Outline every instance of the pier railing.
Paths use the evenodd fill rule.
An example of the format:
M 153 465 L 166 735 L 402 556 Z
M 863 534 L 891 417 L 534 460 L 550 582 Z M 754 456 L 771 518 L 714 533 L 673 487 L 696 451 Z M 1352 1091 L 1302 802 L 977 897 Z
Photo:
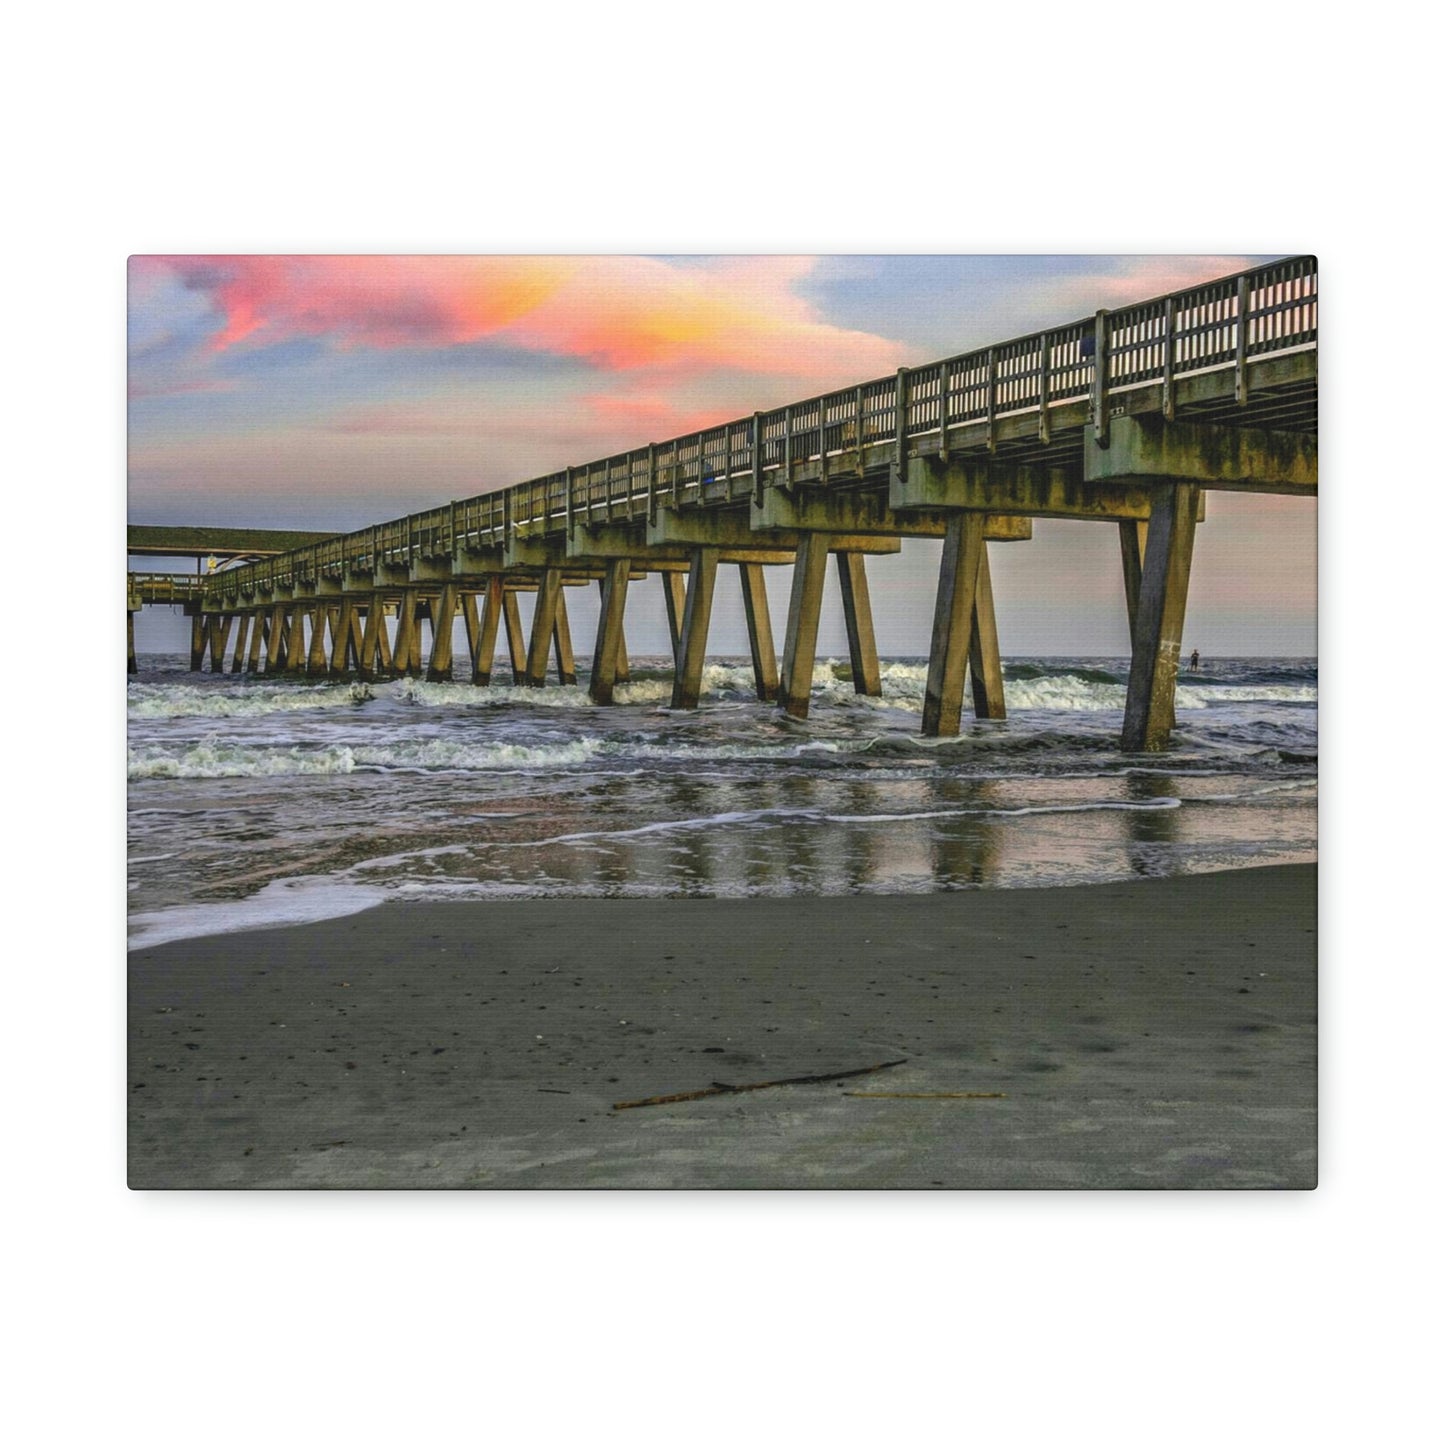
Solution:
M 495 550 L 510 537 L 557 534 L 577 523 L 634 520 L 652 515 L 657 507 L 727 506 L 789 478 L 801 463 L 876 468 L 898 465 L 919 439 L 932 435 L 945 456 L 951 446 L 992 445 L 993 427 L 1005 419 L 1037 415 L 1039 440 L 1048 443 L 1054 414 L 1086 401 L 1090 418 L 1104 418 L 1121 394 L 1149 386 L 1160 389 L 1163 412 L 1172 414 L 1173 386 L 1184 377 L 1233 367 L 1237 398 L 1244 400 L 1249 364 L 1269 355 L 1316 348 L 1318 291 L 1315 257 L 1293 257 L 1154 299 L 849 387 L 334 538 L 206 579 L 206 595 L 231 604 L 282 588 L 360 573 L 371 574 Z

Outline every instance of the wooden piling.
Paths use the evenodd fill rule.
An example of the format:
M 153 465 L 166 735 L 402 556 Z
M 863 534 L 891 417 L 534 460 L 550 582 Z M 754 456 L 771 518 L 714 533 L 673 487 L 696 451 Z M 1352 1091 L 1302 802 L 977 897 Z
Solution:
M 823 589 L 829 551 L 829 533 L 809 532 L 802 535 L 794 568 L 780 689 L 781 706 L 789 716 L 802 719 L 808 716 Z
M 1134 642 L 1122 738 L 1125 752 L 1161 750 L 1167 743 L 1171 726 L 1196 522 L 1199 484 L 1170 482 L 1153 488 L 1149 530 L 1141 571 Z
M 857 553 L 838 553 L 836 558 L 850 657 L 853 685 L 856 694 L 874 697 L 881 696 L 881 682 L 864 556 Z
M 191 618 L 190 671 L 200 671 L 204 656 L 206 636 L 206 619 L 198 613 Z
M 609 560 L 601 586 L 602 595 L 589 689 L 589 695 L 595 703 L 606 705 L 612 702 L 622 641 L 623 620 L 630 573 L 630 561 L 625 558 Z
M 426 680 L 434 682 L 451 681 L 453 673 L 453 624 L 457 612 L 458 590 L 454 583 L 446 583 L 440 598 L 432 603 L 432 645 Z
M 134 624 L 135 612 L 127 610 L 127 673 L 134 676 L 138 671 L 135 647 Z
M 778 695 L 779 679 L 768 601 L 762 565 L 741 562 L 738 566 L 757 698 L 765 702 L 775 701 Z
M 962 511 L 949 514 L 944 540 L 934 618 L 922 726 L 923 736 L 956 736 L 960 730 L 964 677 L 969 653 L 981 561 L 984 551 L 984 512 Z
M 692 552 L 682 623 L 681 656 L 675 671 L 672 705 L 673 709 L 696 709 L 699 700 L 718 560 L 718 548 L 701 546 Z
M 525 668 L 525 685 L 534 688 L 544 686 L 548 656 L 554 637 L 556 616 L 561 602 L 561 569 L 554 567 L 544 569 L 535 599 L 531 638 Z
M 978 718 L 1001 720 L 1006 717 L 1003 679 L 989 563 L 988 546 L 986 540 L 981 548 L 970 632 L 969 673 L 975 714 Z

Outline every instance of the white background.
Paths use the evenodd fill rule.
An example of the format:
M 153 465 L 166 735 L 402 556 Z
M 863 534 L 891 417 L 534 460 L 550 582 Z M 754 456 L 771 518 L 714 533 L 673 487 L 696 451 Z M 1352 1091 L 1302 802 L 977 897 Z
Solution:
M 420 1439 L 750 1441 L 1411 1439 L 1421 1432 L 1439 1277 L 1433 1188 L 1440 1131 L 1438 936 L 1439 787 L 1431 677 L 1439 674 L 1438 340 L 1436 48 L 1385 5 L 1345 22 L 1294 6 L 939 7 L 308 7 L 26 7 L 7 22 L 4 394 L 7 901 L 8 1410 L 22 1440 L 225 1441 Z M 122 537 L 124 522 L 124 259 L 129 253 L 221 251 L 1150 251 L 1319 253 L 1324 300 L 1321 650 L 1324 700 L 1322 1185 L 1307 1195 L 130 1195 L 124 1188 Z

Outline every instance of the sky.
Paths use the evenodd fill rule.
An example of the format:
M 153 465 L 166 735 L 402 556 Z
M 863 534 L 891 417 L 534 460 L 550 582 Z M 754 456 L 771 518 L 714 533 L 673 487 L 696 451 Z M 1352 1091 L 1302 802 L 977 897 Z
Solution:
M 1173 290 L 1271 259 L 1263 256 L 294 256 L 134 256 L 129 263 L 129 518 L 134 524 L 229 524 L 348 531 L 806 397 Z M 1213 492 L 1197 540 L 1185 644 L 1207 654 L 1313 655 L 1315 648 L 1315 502 Z M 1124 655 L 1128 647 L 1116 530 L 1106 524 L 1036 521 L 1034 541 L 990 548 L 1002 651 L 1008 655 Z M 926 653 L 940 544 L 909 540 L 897 557 L 868 560 L 879 646 L 885 656 Z M 650 578 L 629 593 L 628 638 L 633 653 L 664 651 L 666 635 L 660 582 Z M 719 654 L 747 648 L 737 584 L 720 581 L 711 646 Z M 186 629 L 176 614 L 148 608 L 137 623 L 140 650 L 181 650 Z M 820 632 L 820 652 L 847 651 L 836 584 L 830 581 Z M 576 645 L 584 651 L 597 610 L 593 592 L 569 592 Z M 790 568 L 768 573 L 776 634 L 782 635 Z

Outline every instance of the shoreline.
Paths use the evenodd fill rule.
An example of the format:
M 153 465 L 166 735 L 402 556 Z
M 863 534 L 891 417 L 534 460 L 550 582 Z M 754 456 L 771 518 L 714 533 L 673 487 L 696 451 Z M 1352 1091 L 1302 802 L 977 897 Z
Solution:
M 690 1187 L 783 1188 L 1313 1188 L 1315 1181 L 1316 864 L 1291 864 L 1075 887 L 827 897 L 507 900 L 390 903 L 323 921 L 186 938 L 129 952 L 129 1177 L 132 1188 Z M 613 1103 L 665 1094 L 870 1067 L 901 1058 L 907 1062 L 860 1081 L 788 1086 L 621 1112 Z M 1005 1099 L 855 1097 L 867 1093 L 1004 1093 Z

